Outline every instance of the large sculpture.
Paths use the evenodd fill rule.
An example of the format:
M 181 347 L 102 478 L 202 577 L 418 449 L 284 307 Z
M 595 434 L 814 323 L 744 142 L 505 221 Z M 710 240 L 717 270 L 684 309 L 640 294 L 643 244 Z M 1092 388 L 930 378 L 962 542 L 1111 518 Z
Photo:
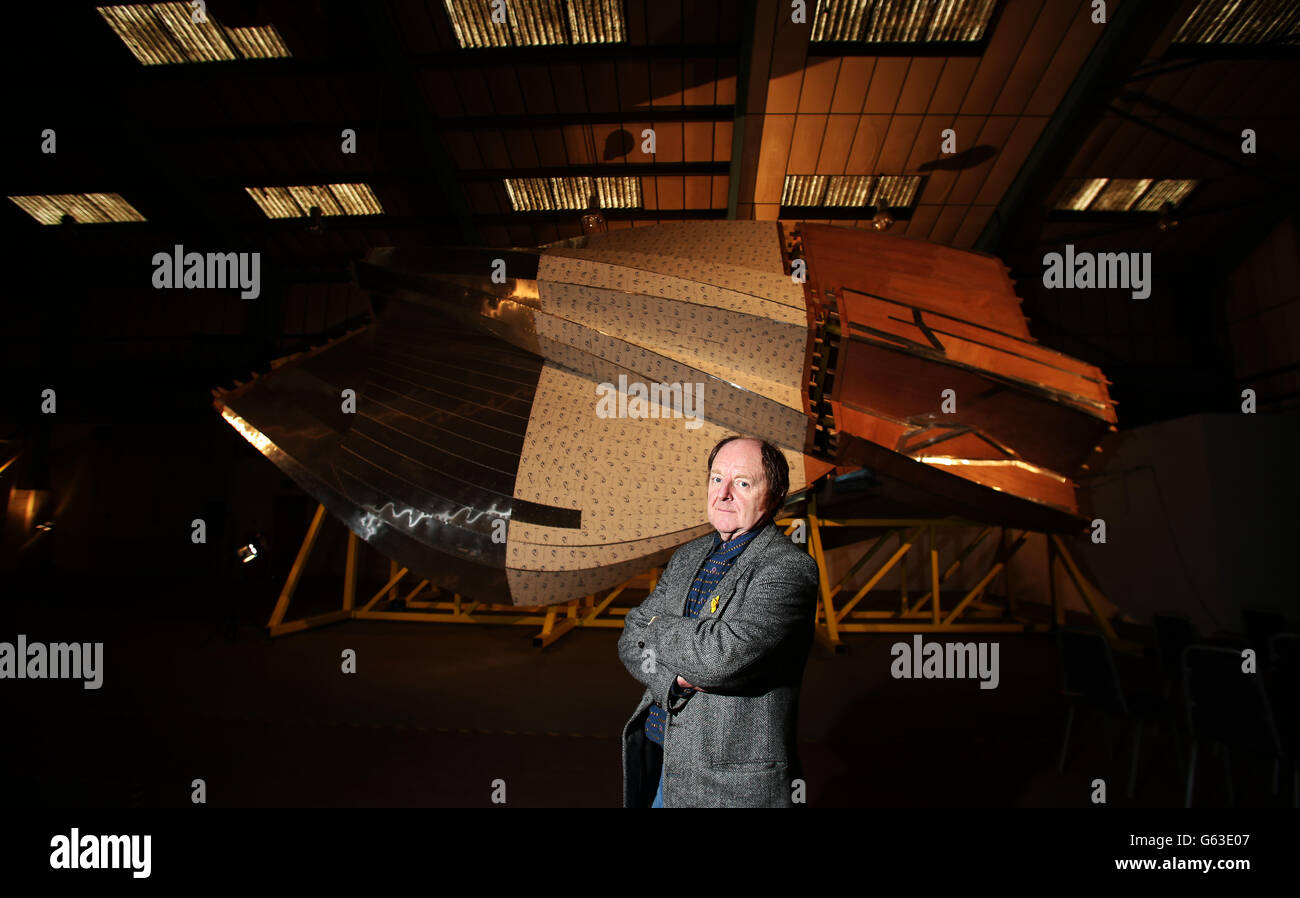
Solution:
M 704 459 L 710 446 L 729 431 L 759 435 L 786 450 L 794 493 L 835 469 L 868 468 L 927 497 L 925 511 L 1041 530 L 1072 530 L 1079 525 L 1072 480 L 1116 418 L 1099 370 L 1039 346 L 1031 338 L 1004 266 L 990 257 L 853 229 L 803 225 L 792 250 L 776 222 L 709 221 L 601 232 L 532 250 L 379 249 L 357 266 L 358 282 L 372 294 L 374 324 L 230 391 L 217 391 L 216 405 L 231 424 L 358 535 L 429 582 L 476 599 L 528 605 L 558 603 L 611 586 L 667 559 L 680 544 L 706 532 Z M 355 413 L 345 406 L 345 390 L 355 391 Z

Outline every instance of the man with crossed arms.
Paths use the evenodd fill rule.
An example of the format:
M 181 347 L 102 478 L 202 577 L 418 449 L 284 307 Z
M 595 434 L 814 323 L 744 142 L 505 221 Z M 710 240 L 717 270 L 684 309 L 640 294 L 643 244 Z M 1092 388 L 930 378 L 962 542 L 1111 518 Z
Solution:
M 795 794 L 794 780 L 802 778 L 796 743 L 799 690 L 812 639 L 818 586 L 818 565 L 772 523 L 789 489 L 788 465 L 778 448 L 754 438 L 731 436 L 717 443 L 708 459 L 707 516 L 715 532 L 689 542 L 673 555 L 652 594 L 627 613 L 619 645 L 620 661 L 647 689 L 622 734 L 625 807 L 758 807 L 793 806 Z

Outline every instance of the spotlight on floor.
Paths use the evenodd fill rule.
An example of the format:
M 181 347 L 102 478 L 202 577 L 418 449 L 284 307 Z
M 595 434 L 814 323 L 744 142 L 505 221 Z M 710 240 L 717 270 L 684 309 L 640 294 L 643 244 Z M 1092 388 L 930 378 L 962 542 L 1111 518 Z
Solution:
M 871 224 L 874 229 L 882 232 L 890 228 L 894 222 L 893 217 L 888 214 L 888 212 L 881 210 L 876 213 L 871 220 Z

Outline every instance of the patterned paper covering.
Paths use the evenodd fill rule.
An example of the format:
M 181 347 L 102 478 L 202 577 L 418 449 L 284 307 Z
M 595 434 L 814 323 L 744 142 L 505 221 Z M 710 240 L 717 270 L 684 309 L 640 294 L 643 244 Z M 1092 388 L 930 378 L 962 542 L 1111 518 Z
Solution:
M 682 222 L 589 235 L 585 247 L 551 246 L 543 253 L 537 274 L 542 315 L 538 315 L 538 332 L 557 342 L 587 349 L 602 337 L 612 338 L 615 355 L 597 354 L 652 380 L 681 380 L 679 367 L 659 365 L 663 371 L 630 363 L 632 356 L 643 362 L 653 357 L 628 350 L 636 347 L 711 376 L 715 386 L 735 385 L 750 394 L 772 400 L 795 414 L 782 416 L 770 438 L 790 446 L 803 446 L 803 377 L 808 335 L 804 291 L 783 272 L 779 231 L 769 222 Z M 744 411 L 742 420 L 764 427 L 774 423 L 773 414 L 759 406 Z M 751 400 L 743 394 L 730 397 L 719 395 L 720 401 L 743 406 Z M 588 330 L 574 331 L 565 324 L 543 320 L 546 314 Z
M 757 390 L 738 389 L 697 362 L 698 367 L 676 361 L 652 350 L 562 319 L 540 313 L 536 316 L 537 336 L 542 353 L 553 364 L 587 376 L 595 384 L 606 382 L 617 385 L 621 373 L 629 382 L 672 384 L 703 383 L 704 415 L 707 420 L 729 429 L 758 434 L 779 446 L 803 448 L 809 421 L 801 410 L 767 397 Z
M 699 304 L 656 296 L 543 280 L 539 290 L 544 311 L 699 369 L 725 371 L 732 383 L 802 411 L 802 401 L 799 389 L 807 340 L 807 327 L 803 320 L 793 325 Z
M 540 309 L 533 320 L 540 351 L 548 360 L 541 375 L 518 470 L 515 498 L 582 510 L 582 527 L 576 530 L 511 521 L 506 564 L 515 601 L 549 602 L 559 593 L 591 592 L 662 561 L 679 545 L 708 531 L 704 464 L 711 446 L 730 432 L 756 433 L 784 447 L 796 491 L 806 484 L 802 448 L 808 424 L 803 412 L 802 385 L 807 329 L 803 290 L 784 273 L 777 229 L 763 222 L 700 222 L 592 235 L 583 248 L 561 245 L 545 248 L 537 271 Z M 623 386 L 669 384 L 691 391 L 692 404 L 677 407 L 646 401 L 645 416 L 601 417 L 597 412 L 601 383 L 617 387 L 622 374 Z M 612 391 L 607 402 L 628 401 Z
M 637 558 L 677 545 L 709 531 L 705 508 L 707 489 L 705 463 L 711 446 L 733 430 L 705 421 L 697 428 L 687 428 L 688 421 L 660 405 L 647 403 L 648 417 L 600 417 L 597 413 L 597 397 L 592 380 L 549 364 L 542 371 L 516 479 L 515 499 L 582 510 L 581 529 L 547 527 L 514 521 L 510 523 L 506 567 L 525 570 L 583 570 Z M 792 489 L 802 489 L 805 474 L 802 453 L 786 450 Z
M 656 227 L 623 229 L 589 235 L 587 251 L 613 251 L 621 261 L 628 253 L 648 253 L 676 260 L 675 264 L 687 267 L 693 274 L 696 269 L 688 264 L 693 261 L 734 267 L 747 271 L 743 278 L 720 286 L 731 286 L 742 292 L 753 292 L 749 271 L 777 275 L 782 273 L 781 236 L 774 222 L 750 221 L 697 221 L 660 224 Z M 791 294 L 790 305 L 802 306 L 802 295 Z M 686 270 L 663 268 L 664 273 Z
M 547 251 L 542 257 L 538 277 L 542 279 L 665 297 L 708 307 L 729 310 L 788 324 L 799 324 L 806 321 L 802 289 L 783 273 L 773 274 L 700 260 L 683 260 L 668 256 L 587 248 L 558 247 Z M 730 284 L 746 284 L 745 290 L 733 289 Z

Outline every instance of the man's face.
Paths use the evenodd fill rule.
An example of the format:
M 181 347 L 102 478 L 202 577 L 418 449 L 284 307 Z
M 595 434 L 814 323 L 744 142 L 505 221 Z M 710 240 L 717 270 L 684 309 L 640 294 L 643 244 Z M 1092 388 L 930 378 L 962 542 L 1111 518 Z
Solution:
M 709 522 L 725 540 L 729 540 L 753 527 L 763 517 L 767 496 L 767 486 L 763 470 L 759 443 L 751 440 L 733 440 L 722 447 L 716 456 L 709 477 L 707 508 Z

